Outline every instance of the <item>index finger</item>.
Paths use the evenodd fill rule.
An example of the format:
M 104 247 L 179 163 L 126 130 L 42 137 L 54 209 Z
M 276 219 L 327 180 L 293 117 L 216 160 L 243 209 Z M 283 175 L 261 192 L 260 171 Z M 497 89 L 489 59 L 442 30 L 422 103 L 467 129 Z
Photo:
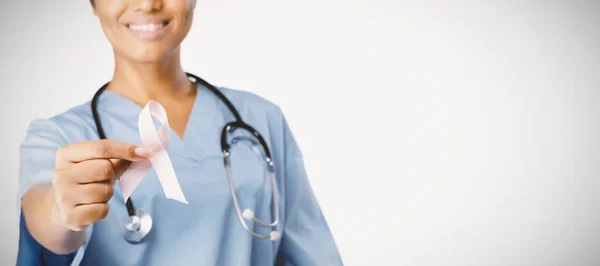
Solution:
M 95 159 L 122 159 L 130 161 L 138 161 L 146 159 L 151 155 L 151 151 L 148 149 L 132 143 L 123 142 L 112 140 L 102 139 L 98 140 L 81 142 L 71 144 L 59 149 L 57 152 L 57 157 L 63 160 L 75 163 Z

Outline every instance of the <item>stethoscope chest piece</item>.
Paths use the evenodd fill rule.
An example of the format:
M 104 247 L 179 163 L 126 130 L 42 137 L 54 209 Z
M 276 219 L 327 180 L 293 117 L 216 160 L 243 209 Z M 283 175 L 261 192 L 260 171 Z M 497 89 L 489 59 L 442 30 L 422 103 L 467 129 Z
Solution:
M 235 118 L 235 122 L 230 122 L 226 124 L 221 132 L 221 149 L 223 152 L 224 158 L 223 162 L 225 166 L 230 190 L 236 213 L 244 229 L 255 237 L 275 241 L 280 239 L 280 234 L 277 230 L 273 230 L 268 234 L 260 234 L 256 232 L 247 224 L 246 220 L 251 221 L 264 228 L 269 228 L 276 229 L 279 224 L 279 198 L 275 173 L 274 166 L 268 146 L 266 142 L 259 132 L 243 121 L 239 113 L 232 104 L 217 88 L 198 77 L 188 73 L 186 74 L 197 82 L 205 86 L 219 98 L 226 105 Z M 248 141 L 252 148 L 266 164 L 268 171 L 272 193 L 273 213 L 272 221 L 267 222 L 258 219 L 250 209 L 245 209 L 242 213 L 242 208 L 238 200 L 232 178 L 229 149 L 232 147 L 228 142 L 230 133 L 239 128 L 246 131 L 255 137 L 251 138 L 244 136 L 231 138 L 231 144 L 235 144 L 243 141 Z M 126 203 L 128 216 L 122 225 L 122 234 L 125 240 L 131 243 L 137 243 L 142 242 L 150 232 L 152 228 L 152 219 L 149 214 L 140 210 L 136 211 L 130 198 Z M 98 97 L 107 88 L 107 83 L 97 91 L 92 100 L 91 105 L 92 112 L 100 139 L 107 139 L 101 124 L 97 108 Z
M 136 210 L 136 214 L 127 218 L 123 226 L 123 233 L 122 231 L 123 236 L 128 242 L 133 243 L 139 243 L 148 235 L 151 230 L 152 226 L 152 220 L 151 216 L 147 213 L 141 210 Z

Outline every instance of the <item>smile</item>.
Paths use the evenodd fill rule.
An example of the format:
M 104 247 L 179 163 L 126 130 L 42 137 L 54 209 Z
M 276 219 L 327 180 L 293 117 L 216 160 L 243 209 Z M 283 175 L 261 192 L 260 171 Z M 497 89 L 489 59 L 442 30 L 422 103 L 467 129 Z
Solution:
M 160 19 L 143 19 L 145 20 L 140 20 L 132 23 L 126 24 L 127 27 L 131 33 L 138 38 L 142 40 L 157 40 L 166 34 L 165 27 L 168 27 L 169 21 Z
M 158 30 L 164 27 L 164 25 L 162 24 L 130 24 L 129 27 L 129 29 L 136 31 L 138 31 L 149 32 Z

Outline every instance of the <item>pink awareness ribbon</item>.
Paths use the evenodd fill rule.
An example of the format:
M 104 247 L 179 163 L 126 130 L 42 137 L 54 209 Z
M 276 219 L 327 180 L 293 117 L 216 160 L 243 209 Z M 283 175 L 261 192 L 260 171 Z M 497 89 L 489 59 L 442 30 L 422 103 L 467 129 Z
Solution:
M 139 116 L 138 121 L 138 126 L 141 140 L 144 147 L 149 149 L 154 153 L 151 157 L 145 160 L 134 162 L 129 167 L 124 173 L 119 180 L 125 202 L 131 195 L 135 189 L 147 173 L 154 167 L 160 183 L 167 198 L 176 200 L 186 204 L 188 203 L 181 189 L 167 151 L 170 145 L 170 128 L 165 110 L 161 104 L 156 101 L 151 100 L 146 105 Z M 159 121 L 161 125 L 157 131 L 153 123 L 152 116 L 156 117 Z

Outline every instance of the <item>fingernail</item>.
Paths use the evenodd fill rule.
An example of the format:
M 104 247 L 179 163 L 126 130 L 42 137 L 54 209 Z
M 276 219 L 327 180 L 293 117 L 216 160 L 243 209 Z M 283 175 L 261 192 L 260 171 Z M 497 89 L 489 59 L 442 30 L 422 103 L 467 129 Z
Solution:
M 134 150 L 135 155 L 139 157 L 147 157 L 152 154 L 150 150 L 146 148 L 139 147 Z

